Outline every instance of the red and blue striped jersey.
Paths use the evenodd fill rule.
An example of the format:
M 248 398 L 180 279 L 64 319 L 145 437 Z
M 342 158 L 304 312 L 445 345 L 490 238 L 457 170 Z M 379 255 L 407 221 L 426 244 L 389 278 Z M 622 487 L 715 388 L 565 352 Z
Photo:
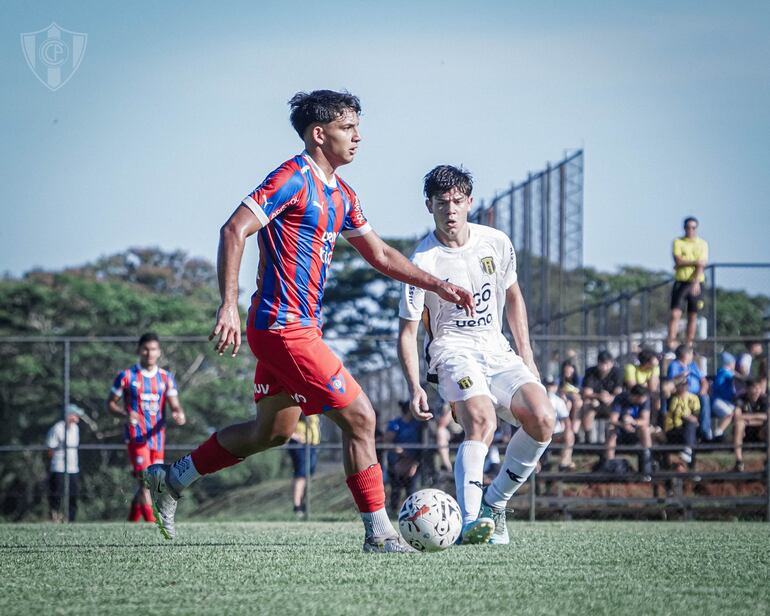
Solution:
M 256 291 L 252 297 L 248 326 L 259 330 L 278 329 L 293 325 L 321 327 L 321 312 L 324 287 L 336 240 L 341 232 L 346 238 L 366 234 L 371 228 L 364 215 L 356 193 L 335 174 L 330 180 L 307 153 L 303 152 L 283 164 L 267 176 L 263 183 L 241 202 L 254 213 L 263 225 L 258 233 L 259 259 Z
M 168 397 L 178 395 L 176 383 L 173 374 L 163 369 L 158 368 L 152 373 L 144 370 L 137 364 L 117 374 L 110 393 L 119 398 L 123 398 L 126 411 L 139 413 L 139 423 L 126 422 L 124 433 L 125 442 L 130 442 L 147 445 L 150 449 L 162 451 L 165 445 L 165 405 Z

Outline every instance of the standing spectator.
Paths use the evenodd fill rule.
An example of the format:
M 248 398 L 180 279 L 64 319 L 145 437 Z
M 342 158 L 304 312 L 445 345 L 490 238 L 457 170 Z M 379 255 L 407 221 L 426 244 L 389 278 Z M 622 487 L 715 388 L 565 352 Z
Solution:
M 700 411 L 700 402 L 698 396 L 689 392 L 687 377 L 681 376 L 675 382 L 675 391 L 668 400 L 668 408 L 664 420 L 664 431 L 668 443 L 681 443 L 686 446 L 679 454 L 680 459 L 690 467 L 694 466 L 693 450 L 695 446 L 698 423 L 698 418 Z
M 606 459 L 611 460 L 615 458 L 615 449 L 617 445 L 632 445 L 641 444 L 643 448 L 639 458 L 638 471 L 646 476 L 650 476 L 652 472 L 650 417 L 649 392 L 643 385 L 635 385 L 627 392 L 623 392 L 615 397 L 611 410 L 606 445 Z
M 417 480 L 417 472 L 419 467 L 420 451 L 416 449 L 396 447 L 388 451 L 388 474 L 391 486 L 390 499 L 391 512 L 398 513 L 401 501 L 401 489 L 405 490 L 405 497 L 416 490 Z M 388 422 L 384 442 L 398 445 L 407 444 L 422 444 L 422 432 L 425 424 L 416 420 L 410 410 L 409 401 L 399 402 L 401 416 Z
M 69 498 L 67 518 L 71 523 L 75 520 L 77 511 L 77 501 L 79 493 L 79 421 L 84 415 L 83 410 L 71 403 L 67 408 L 66 419 L 59 420 L 49 429 L 46 440 L 50 462 L 49 493 L 49 503 L 52 522 L 61 522 L 65 519 L 62 509 L 62 502 L 65 491 L 65 481 L 69 478 Z
M 149 331 L 139 338 L 137 350 L 139 360 L 137 364 L 119 373 L 115 379 L 107 402 L 108 410 L 113 414 L 126 420 L 125 435 L 130 465 L 137 483 L 137 488 L 131 504 L 128 520 L 137 523 L 142 517 L 147 521 L 155 522 L 149 491 L 143 484 L 142 473 L 149 465 L 163 462 L 165 445 L 166 403 L 171 409 L 172 418 L 179 426 L 186 422 L 184 411 L 179 401 L 177 387 L 173 374 L 159 367 L 161 349 L 158 335 Z
M 694 354 L 691 346 L 682 344 L 676 350 L 676 359 L 669 364 L 667 376 L 672 380 L 684 375 L 687 380 L 689 392 L 699 397 L 700 407 L 699 426 L 702 439 L 710 442 L 713 438 L 711 423 L 711 412 L 710 399 L 708 395 L 709 385 L 707 380 L 702 374 L 697 364 L 694 360 Z
M 735 471 L 742 472 L 744 468 L 742 446 L 744 442 L 766 442 L 768 437 L 768 395 L 764 393 L 760 381 L 748 380 L 745 394 L 737 399 L 735 413 L 734 445 L 735 451 Z
M 308 471 L 311 477 L 315 474 L 318 452 L 317 447 L 320 443 L 320 421 L 318 415 L 305 416 L 301 415 L 288 444 L 295 446 L 287 449 L 293 464 L 293 472 L 292 489 L 294 514 L 299 518 L 307 518 L 307 512 L 305 499 Z M 309 448 L 309 461 L 307 458 Z M 303 447 L 307 443 L 309 447 Z
M 572 460 L 572 456 L 575 437 L 568 407 L 568 402 L 564 396 L 558 390 L 558 385 L 555 379 L 547 377 L 544 383 L 550 401 L 555 411 L 556 418 L 552 440 L 562 442 L 563 446 L 559 464 L 559 471 L 569 471 L 575 469 L 575 465 Z M 541 464 L 545 469 L 547 461 L 541 458 Z
M 682 314 L 681 304 L 685 303 L 688 317 L 686 337 L 686 344 L 692 344 L 695 337 L 698 312 L 703 308 L 702 295 L 702 284 L 705 280 L 704 270 L 708 259 L 708 243 L 697 235 L 698 223 L 697 219 L 693 217 L 687 217 L 684 222 L 685 235 L 675 239 L 673 243 L 674 275 L 675 281 L 673 286 L 670 306 L 671 310 L 668 333 L 668 349 L 673 349 L 676 345 L 679 322 Z
M 721 356 L 721 366 L 717 372 L 712 387 L 711 407 L 713 436 L 715 441 L 722 441 L 724 437 L 724 432 L 732 421 L 735 408 L 734 402 L 736 397 L 735 378 L 735 371 L 736 361 L 734 355 L 724 351 Z
M 583 408 L 582 423 L 587 441 L 595 442 L 596 438 L 588 436 L 594 432 L 594 419 L 605 419 L 609 418 L 611 408 L 616 396 L 621 393 L 623 380 L 620 370 L 615 366 L 612 354 L 603 349 L 598 355 L 598 362 L 596 366 L 591 367 L 586 371 L 583 383 L 582 395 L 583 399 Z
M 624 370 L 624 382 L 625 388 L 629 390 L 635 385 L 642 385 L 647 389 L 650 398 L 651 414 L 651 418 L 650 422 L 651 426 L 657 426 L 658 417 L 661 403 L 659 394 L 660 386 L 660 368 L 658 356 L 651 350 L 647 349 L 643 349 L 638 352 L 637 358 L 638 364 L 630 363 L 625 365 Z

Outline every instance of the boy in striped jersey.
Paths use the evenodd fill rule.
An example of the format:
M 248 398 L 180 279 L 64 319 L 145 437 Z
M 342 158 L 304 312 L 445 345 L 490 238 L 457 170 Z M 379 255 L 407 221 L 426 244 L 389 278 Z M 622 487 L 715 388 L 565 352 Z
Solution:
M 171 465 L 152 465 L 145 473 L 163 536 L 171 540 L 175 535 L 176 502 L 186 488 L 201 477 L 236 464 L 251 455 L 288 442 L 301 416 L 322 413 L 341 428 L 346 482 L 361 515 L 365 531 L 364 552 L 408 552 L 414 550 L 401 541 L 386 512 L 382 472 L 377 460 L 374 439 L 376 419 L 371 403 L 354 378 L 322 339 L 322 298 L 336 240 L 341 233 L 370 265 L 389 277 L 431 291 L 472 314 L 473 299 L 467 290 L 425 273 L 380 239 L 367 221 L 355 192 L 335 173 L 338 168 L 353 161 L 361 138 L 359 130 L 360 101 L 350 93 L 319 90 L 309 93 L 299 92 L 290 100 L 292 124 L 306 149 L 279 166 L 258 187 L 246 196 L 221 229 L 217 269 L 222 302 L 210 338 L 219 338 L 215 348 L 221 356 L 232 345 L 233 356 L 241 345 L 241 323 L 238 308 L 238 274 L 246 238 L 256 234 L 260 250 L 256 287 L 247 319 L 247 341 L 257 360 L 254 383 L 257 418 L 221 429 L 200 446 Z
M 138 342 L 138 363 L 116 375 L 108 401 L 108 410 L 113 414 L 126 420 L 124 435 L 132 472 L 138 483 L 137 490 L 132 500 L 128 521 L 136 522 L 143 518 L 147 521 L 155 522 L 149 493 L 142 483 L 142 473 L 149 465 L 163 462 L 165 442 L 165 413 L 166 403 L 170 407 L 172 419 L 179 425 L 183 425 L 186 420 L 183 408 L 180 404 L 175 380 L 173 374 L 159 367 L 158 363 L 161 353 L 159 338 L 155 333 L 149 332 L 142 335 Z

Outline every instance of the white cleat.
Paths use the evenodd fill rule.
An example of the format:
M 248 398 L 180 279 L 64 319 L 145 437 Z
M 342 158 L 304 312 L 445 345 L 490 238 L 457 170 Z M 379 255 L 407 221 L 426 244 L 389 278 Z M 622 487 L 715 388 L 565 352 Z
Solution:
M 490 517 L 480 517 L 466 524 L 463 527 L 461 535 L 461 545 L 476 545 L 488 543 L 494 532 L 495 528 L 495 523 Z
M 418 551 L 409 545 L 398 535 L 394 535 L 389 537 L 366 537 L 363 546 L 363 553 L 414 553 Z
M 155 522 L 164 538 L 168 540 L 174 539 L 176 534 L 175 527 L 175 515 L 179 495 L 168 484 L 167 478 L 170 465 L 160 464 L 155 464 L 148 467 L 143 474 L 143 480 L 145 487 L 149 489 L 151 497 L 153 510 L 155 517 Z
M 486 504 L 482 495 L 482 501 L 480 509 L 479 517 L 491 518 L 494 523 L 494 531 L 489 542 L 492 545 L 508 545 L 511 541 L 507 530 L 506 515 L 506 509 L 502 508 L 492 507 Z

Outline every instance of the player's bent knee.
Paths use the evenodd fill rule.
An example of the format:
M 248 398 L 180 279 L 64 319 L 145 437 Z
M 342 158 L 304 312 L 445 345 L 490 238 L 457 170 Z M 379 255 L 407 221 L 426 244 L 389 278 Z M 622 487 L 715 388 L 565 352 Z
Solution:
M 547 441 L 552 437 L 555 426 L 555 411 L 550 404 L 543 405 L 539 404 L 533 408 L 531 425 L 535 434 L 530 435 L 538 441 Z
M 334 420 L 349 437 L 358 439 L 373 440 L 376 427 L 376 415 L 371 405 L 365 395 L 361 394 L 348 406 L 336 412 L 341 421 Z

